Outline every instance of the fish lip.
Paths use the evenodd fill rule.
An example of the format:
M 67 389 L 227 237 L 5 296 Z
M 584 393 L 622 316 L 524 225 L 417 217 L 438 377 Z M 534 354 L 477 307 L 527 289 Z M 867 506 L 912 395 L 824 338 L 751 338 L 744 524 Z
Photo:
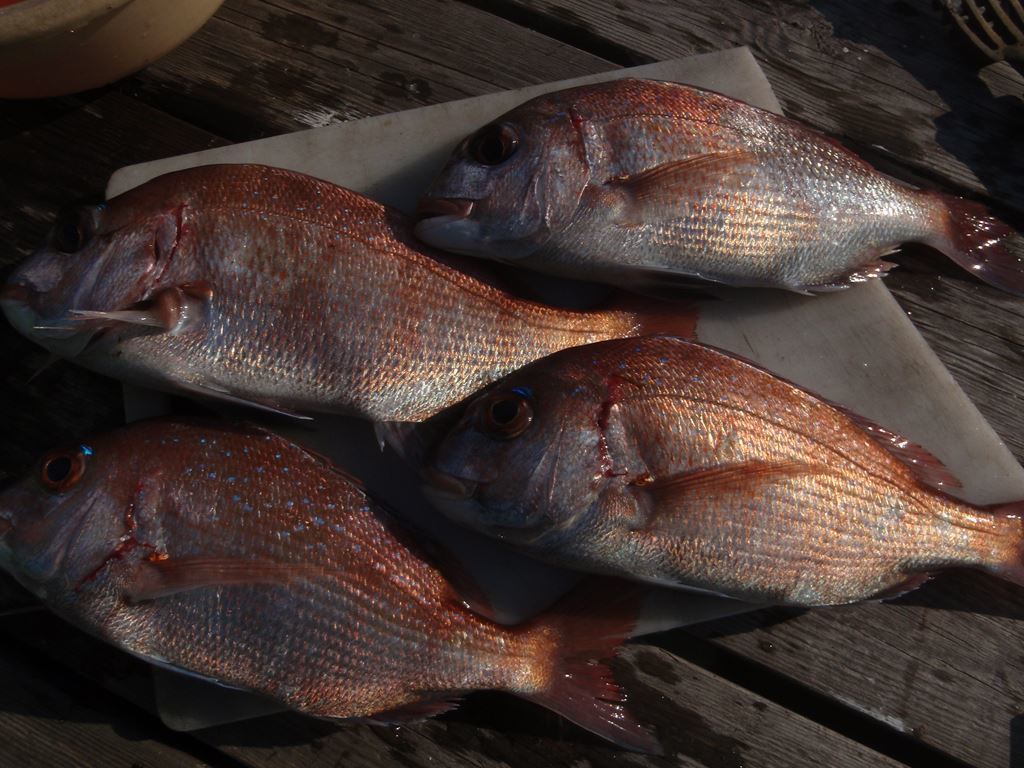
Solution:
M 419 200 L 416 210 L 416 217 L 418 221 L 438 218 L 453 220 L 468 218 L 472 213 L 475 201 L 467 198 L 450 198 L 425 196 Z
M 40 322 L 39 315 L 30 303 L 31 289 L 19 284 L 6 284 L 0 294 L 0 308 L 10 324 L 20 333 L 29 338 L 33 338 L 34 329 Z
M 0 304 L 12 304 L 27 305 L 29 302 L 34 292 L 30 287 L 20 283 L 6 283 L 0 287 Z
M 450 474 L 442 472 L 431 467 L 425 467 L 421 472 L 422 478 L 432 492 L 439 496 L 455 499 L 467 499 L 472 497 L 476 491 L 478 483 L 464 478 L 460 478 Z

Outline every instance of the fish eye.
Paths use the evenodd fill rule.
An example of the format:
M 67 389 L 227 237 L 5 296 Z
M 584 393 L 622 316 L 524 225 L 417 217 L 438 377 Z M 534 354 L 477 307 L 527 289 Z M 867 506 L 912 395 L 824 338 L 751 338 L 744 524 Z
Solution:
M 501 164 L 510 158 L 516 151 L 519 145 L 519 138 L 514 129 L 507 125 L 497 124 L 491 124 L 483 128 L 472 137 L 469 144 L 469 153 L 474 160 L 484 165 L 492 166 Z
M 89 242 L 95 229 L 97 209 L 90 206 L 63 210 L 58 216 L 53 228 L 52 244 L 57 250 L 68 254 L 77 252 Z
M 491 436 L 503 439 L 511 439 L 523 433 L 531 423 L 533 418 L 533 410 L 528 398 L 517 392 L 506 392 L 489 395 L 480 402 L 477 411 L 477 423 L 480 429 Z
M 55 451 L 44 457 L 41 466 L 40 479 L 44 486 L 52 490 L 60 492 L 67 490 L 75 485 L 81 479 L 85 469 L 85 456 L 82 450 L 74 451 Z

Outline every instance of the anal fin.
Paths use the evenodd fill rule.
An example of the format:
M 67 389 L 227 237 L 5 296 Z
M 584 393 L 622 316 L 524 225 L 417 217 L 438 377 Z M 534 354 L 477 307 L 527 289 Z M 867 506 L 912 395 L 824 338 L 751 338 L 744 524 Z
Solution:
M 879 601 L 886 601 L 896 599 L 908 593 L 917 589 L 933 578 L 934 574 L 930 573 L 922 573 L 914 575 L 903 581 L 876 594 L 871 599 Z
M 449 699 L 430 699 L 405 705 L 391 709 L 382 711 L 370 716 L 355 718 L 349 718 L 354 721 L 374 725 L 388 725 L 414 723 L 436 716 L 455 709 L 461 704 L 461 698 L 453 698 Z
M 855 284 L 878 278 L 884 277 L 889 271 L 897 266 L 895 263 L 876 259 L 866 263 L 847 273 L 835 281 L 830 283 L 808 286 L 806 291 L 813 292 L 827 292 L 844 290 Z

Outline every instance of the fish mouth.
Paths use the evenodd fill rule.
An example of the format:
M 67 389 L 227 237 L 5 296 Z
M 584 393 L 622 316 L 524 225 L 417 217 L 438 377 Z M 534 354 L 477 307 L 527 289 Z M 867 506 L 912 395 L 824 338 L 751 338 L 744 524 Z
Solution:
M 436 213 L 419 219 L 413 228 L 414 235 L 420 240 L 435 248 L 463 255 L 478 256 L 483 254 L 482 245 L 486 238 L 480 223 L 468 214 L 464 215 L 453 213 Z
M 0 304 L 13 303 L 28 304 L 34 292 L 26 285 L 19 283 L 7 283 L 0 287 Z
M 441 476 L 446 479 L 433 478 L 442 482 L 441 486 L 427 482 L 421 486 L 421 492 L 431 506 L 447 518 L 456 523 L 472 529 L 486 530 L 485 516 L 480 502 L 471 495 L 471 490 L 476 484 L 467 484 L 456 478 Z
M 26 285 L 9 283 L 0 288 L 0 308 L 12 326 L 21 334 L 32 339 L 37 333 L 35 329 L 40 319 L 38 314 L 31 304 L 31 300 L 35 292 Z
M 424 490 L 433 496 L 451 500 L 462 500 L 471 498 L 477 490 L 478 483 L 464 478 L 460 478 L 440 471 L 428 466 L 422 470 L 421 474 L 426 486 Z
M 475 201 L 470 199 L 458 198 L 424 197 L 419 202 L 416 209 L 416 216 L 419 221 L 439 218 L 454 220 L 467 218 L 471 215 Z
M 31 305 L 32 289 L 25 286 L 7 284 L 0 291 L 0 308 L 10 324 L 18 333 L 61 357 L 73 358 L 79 355 L 89 344 L 98 332 L 98 328 L 71 320 L 64 316 L 51 320 L 44 319 Z

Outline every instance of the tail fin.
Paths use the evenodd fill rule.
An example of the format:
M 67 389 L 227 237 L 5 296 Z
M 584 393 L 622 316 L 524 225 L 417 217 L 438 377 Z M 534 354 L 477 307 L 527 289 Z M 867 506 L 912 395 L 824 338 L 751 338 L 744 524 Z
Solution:
M 697 340 L 697 328 L 699 316 L 699 309 L 696 303 L 697 296 L 690 296 L 674 300 L 639 295 L 622 291 L 613 295 L 608 304 L 608 310 L 631 314 L 633 321 L 633 327 L 630 336 L 644 336 L 659 335 L 674 336 L 693 341 Z
M 1019 585 L 1024 586 L 1024 500 L 990 507 L 988 511 L 994 515 L 1004 519 L 1007 525 L 1006 537 L 1008 542 L 1005 548 L 1005 554 L 997 564 L 986 569 L 998 577 Z
M 1018 296 L 1024 296 L 1024 236 L 994 216 L 983 205 L 959 198 L 937 193 L 927 193 L 939 200 L 947 211 L 944 236 L 937 238 L 930 244 L 937 248 L 963 268 L 990 285 Z
M 559 714 L 580 726 L 624 748 L 654 754 L 663 753 L 659 741 L 625 709 L 626 695 L 614 680 L 611 669 L 601 662 L 613 656 L 634 627 L 642 598 L 647 591 L 610 579 L 590 579 L 528 626 L 527 631 L 538 636 L 538 644 L 549 666 L 544 687 L 539 692 L 518 694 Z

